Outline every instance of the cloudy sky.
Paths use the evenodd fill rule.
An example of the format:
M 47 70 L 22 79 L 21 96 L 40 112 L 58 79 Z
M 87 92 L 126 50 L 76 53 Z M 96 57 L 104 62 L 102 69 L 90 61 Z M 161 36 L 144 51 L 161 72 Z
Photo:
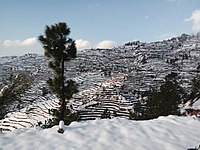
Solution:
M 0 0 L 0 56 L 13 55 L 22 55 L 26 53 L 38 53 L 43 54 L 43 50 L 41 44 L 37 41 L 37 37 L 42 34 L 46 25 L 51 25 L 60 22 L 66 22 L 71 29 L 70 37 L 76 40 L 76 44 L 79 51 L 86 48 L 109 48 L 120 45 L 130 41 L 139 40 L 144 42 L 148 42 L 166 39 L 171 37 L 180 35 L 183 33 L 190 34 L 200 32 L 200 0 Z

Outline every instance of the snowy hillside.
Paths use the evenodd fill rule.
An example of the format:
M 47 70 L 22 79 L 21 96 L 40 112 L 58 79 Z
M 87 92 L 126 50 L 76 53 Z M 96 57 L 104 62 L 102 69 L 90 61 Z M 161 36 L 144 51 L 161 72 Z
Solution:
M 200 121 L 195 120 L 191 117 L 185 117 L 169 116 L 167 117 L 160 117 L 157 119 L 149 121 L 132 121 L 125 119 L 116 118 L 109 120 L 100 120 L 90 121 L 78 123 L 79 122 L 74 122 L 69 126 L 65 126 L 65 130 L 64 134 L 60 134 L 57 132 L 58 126 L 48 129 L 25 129 L 17 130 L 11 133 L 4 134 L 0 134 L 0 149 L 17 150 L 37 149 L 40 150 L 46 149 L 51 150 L 67 150 L 65 149 L 74 150 L 109 150 L 107 149 L 123 150 L 185 150 L 188 148 L 194 147 L 200 144 L 200 134 L 196 131 L 200 131 Z
M 146 43 L 138 41 L 126 43 L 125 45 L 109 49 L 92 49 L 86 50 L 77 54 L 77 58 L 71 61 L 66 63 L 65 73 L 67 77 L 74 80 L 78 83 L 79 91 L 78 93 L 73 95 L 73 97 L 70 101 L 70 108 L 74 111 L 80 111 L 80 121 L 100 119 L 103 113 L 106 109 L 110 112 L 111 118 L 116 117 L 129 118 L 130 114 L 130 111 L 134 111 L 134 105 L 139 101 L 143 101 L 147 100 L 147 95 L 150 89 L 154 87 L 159 87 L 167 74 L 173 72 L 178 75 L 178 82 L 184 89 L 186 93 L 191 93 L 191 79 L 197 75 L 199 71 L 197 68 L 200 63 L 200 46 L 199 42 L 200 38 L 200 33 L 194 35 L 188 35 L 184 34 L 178 37 L 162 41 Z M 52 75 L 52 71 L 47 67 L 48 61 L 43 55 L 27 54 L 22 56 L 4 57 L 0 58 L 0 91 L 3 86 L 3 81 L 9 78 L 10 73 L 11 74 L 17 75 L 18 73 L 25 72 L 31 75 L 33 82 L 30 89 L 27 90 L 22 96 L 20 102 L 13 104 L 10 108 L 10 112 L 6 115 L 4 119 L 0 120 L 0 128 L 3 132 L 12 131 L 16 129 L 35 127 L 40 121 L 44 124 L 46 120 L 50 119 L 52 116 L 48 109 L 55 109 L 59 107 L 59 103 L 55 96 L 51 92 L 46 95 L 43 94 L 43 89 L 49 89 L 45 81 Z M 195 108 L 199 108 L 199 103 L 195 103 Z

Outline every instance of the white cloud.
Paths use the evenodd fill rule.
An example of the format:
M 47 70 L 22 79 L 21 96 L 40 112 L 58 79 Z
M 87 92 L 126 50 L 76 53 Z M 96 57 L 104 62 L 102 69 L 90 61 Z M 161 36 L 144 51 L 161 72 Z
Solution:
M 112 48 L 118 44 L 114 41 L 109 40 L 105 40 L 100 42 L 96 45 L 96 48 Z
M 198 32 L 200 31 L 200 10 L 197 10 L 193 11 L 193 12 L 190 18 L 187 18 L 184 20 L 185 22 L 192 21 L 193 25 L 192 27 L 193 31 Z
M 175 35 L 177 34 L 169 33 L 164 33 L 156 37 L 156 40 L 162 41 L 160 40 L 166 40 L 170 39 L 177 36 Z
M 23 41 L 21 41 L 21 45 L 24 46 L 29 46 L 35 44 L 37 42 L 37 38 L 35 37 L 31 38 L 29 38 Z
M 112 48 L 118 44 L 114 41 L 108 40 L 106 40 L 102 41 L 95 45 L 96 44 L 93 44 L 86 40 L 80 39 L 78 39 L 75 41 L 76 45 L 76 46 L 78 50 L 89 49 L 93 47 L 94 48 L 103 48 L 101 49 L 108 48 Z
M 90 42 L 86 40 L 81 39 L 77 39 L 75 42 L 76 44 L 76 46 L 78 50 L 90 48 L 91 46 Z
M 37 38 L 35 37 L 31 37 L 33 38 L 29 38 L 22 41 L 20 40 L 6 40 L 3 42 L 4 46 L 9 47 L 24 46 L 30 46 L 36 43 L 37 42 Z

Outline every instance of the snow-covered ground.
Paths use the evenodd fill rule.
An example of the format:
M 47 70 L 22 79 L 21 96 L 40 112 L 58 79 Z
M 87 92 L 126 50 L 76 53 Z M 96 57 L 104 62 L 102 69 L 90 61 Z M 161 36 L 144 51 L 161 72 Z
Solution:
M 194 103 L 192 107 L 195 109 L 200 109 L 200 99 L 195 102 Z
M 39 149 L 54 150 L 67 150 L 65 149 L 74 150 L 78 149 L 83 150 L 108 150 L 106 149 L 113 150 L 157 150 L 186 150 L 187 148 L 194 147 L 200 143 L 200 120 L 189 117 L 185 117 L 169 116 L 167 117 L 160 117 L 157 119 L 146 121 L 133 121 L 125 119 L 120 118 L 116 118 L 109 120 L 98 120 L 83 122 L 74 122 L 69 126 L 65 126 L 65 130 L 64 134 L 60 134 L 57 132 L 58 126 L 48 129 L 37 129 L 33 128 L 29 129 L 18 129 L 13 132 L 5 134 L 0 134 L 0 149 L 15 150 Z
M 135 42 L 126 46 L 110 49 L 92 49 L 79 54 L 76 59 L 67 64 L 66 76 L 76 80 L 79 85 L 80 92 L 70 100 L 74 110 L 80 110 L 81 120 L 94 119 L 98 120 L 83 122 L 74 122 L 69 126 L 65 126 L 65 130 L 64 134 L 57 134 L 58 126 L 48 129 L 36 129 L 35 127 L 39 122 L 43 122 L 52 117 L 49 109 L 59 108 L 59 103 L 51 93 L 47 96 L 43 96 L 43 87 L 47 87 L 45 80 L 50 77 L 52 71 L 47 68 L 47 61 L 44 56 L 39 56 L 35 54 L 28 54 L 18 57 L 6 57 L 0 58 L 0 84 L 12 74 L 18 74 L 22 72 L 31 73 L 34 80 L 34 84 L 24 95 L 21 99 L 22 103 L 19 108 L 12 106 L 17 109 L 6 115 L 5 119 L 0 120 L 0 129 L 4 130 L 0 134 L 0 150 L 5 149 L 9 150 L 16 149 L 67 149 L 71 150 L 76 149 L 100 149 L 147 150 L 184 150 L 190 147 L 194 147 L 200 143 L 200 120 L 189 117 L 168 116 L 148 121 L 132 121 L 125 119 L 116 118 L 109 120 L 99 120 L 103 110 L 109 107 L 109 111 L 116 111 L 119 116 L 125 117 L 129 116 L 129 111 L 135 103 L 142 97 L 141 93 L 149 90 L 149 87 L 159 87 L 166 75 L 172 72 L 177 73 L 180 77 L 179 84 L 189 93 L 191 90 L 191 80 L 197 75 L 200 58 L 200 47 L 199 42 L 200 34 L 189 36 L 182 35 L 182 36 L 165 41 L 149 43 L 145 43 Z M 185 108 L 191 108 L 200 109 L 200 100 L 194 102 L 192 107 L 190 106 L 191 102 L 183 106 L 182 110 L 185 111 Z M 105 75 L 106 71 L 111 71 L 111 76 Z

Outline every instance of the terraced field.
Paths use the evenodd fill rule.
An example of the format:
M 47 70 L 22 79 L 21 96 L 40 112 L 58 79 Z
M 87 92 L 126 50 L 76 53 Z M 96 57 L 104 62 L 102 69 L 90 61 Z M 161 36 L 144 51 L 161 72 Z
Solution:
M 91 49 L 83 52 L 79 52 L 76 59 L 66 63 L 65 73 L 67 78 L 75 80 L 78 84 L 79 92 L 73 95 L 73 97 L 67 105 L 74 111 L 80 111 L 80 120 L 83 121 L 102 118 L 102 117 L 105 112 L 109 113 L 110 117 L 120 117 L 129 118 L 130 111 L 134 111 L 134 105 L 139 101 L 143 101 L 147 100 L 147 94 L 150 89 L 154 87 L 159 87 L 164 80 L 165 76 L 172 72 L 176 73 L 178 76 L 178 82 L 188 94 L 191 90 L 191 79 L 195 77 L 199 71 L 198 67 L 200 63 L 200 46 L 199 41 L 200 37 L 200 33 L 193 35 L 182 35 L 178 37 L 163 41 L 148 43 L 138 42 L 140 41 L 128 43 L 122 46 L 111 49 Z M 11 106 L 10 113 L 7 114 L 3 120 L 0 120 L 0 129 L 3 132 L 12 131 L 19 128 L 27 128 L 34 127 L 41 123 L 44 124 L 47 120 L 52 118 L 51 112 L 49 110 L 59 108 L 59 102 L 56 98 L 50 91 L 45 81 L 52 75 L 52 71 L 47 67 L 48 61 L 44 56 L 35 54 L 27 54 L 23 56 L 4 57 L 0 58 L 0 88 L 3 88 L 3 81 L 7 79 L 11 73 L 12 74 L 16 75 L 22 72 L 29 73 L 33 80 L 33 83 L 29 89 L 22 95 L 20 104 Z M 43 92 L 44 89 L 48 91 L 46 95 Z

